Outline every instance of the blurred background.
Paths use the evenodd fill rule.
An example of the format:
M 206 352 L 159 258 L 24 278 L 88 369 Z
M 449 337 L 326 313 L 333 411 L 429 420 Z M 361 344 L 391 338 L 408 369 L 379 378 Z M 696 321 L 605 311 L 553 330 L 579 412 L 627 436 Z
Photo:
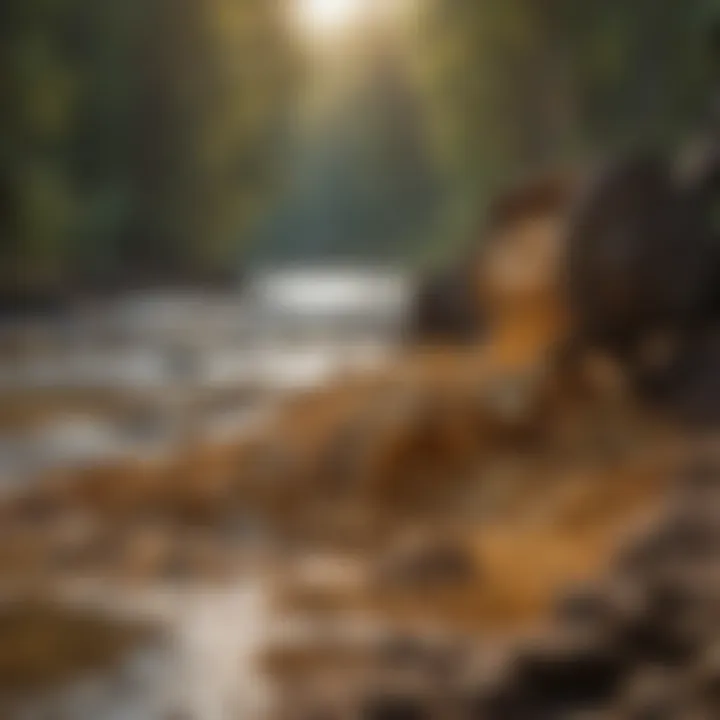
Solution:
M 586 427 L 548 401 L 544 359 L 564 314 L 525 271 L 546 273 L 545 227 L 532 226 L 507 257 L 489 255 L 490 278 L 481 267 L 504 192 L 532 178 L 574 173 L 642 148 L 673 158 L 695 138 L 717 137 L 720 74 L 717 0 L 305 0 L 2 0 L 0 11 L 0 519 L 0 630 L 10 639 L 0 651 L 0 714 L 12 718 L 251 720 L 272 716 L 254 656 L 266 643 L 276 585 L 322 576 L 344 599 L 359 594 L 365 606 L 388 604 L 356 579 L 366 572 L 384 588 L 406 572 L 450 574 L 453 591 L 420 608 L 411 630 L 399 621 L 405 602 L 371 626 L 351 624 L 365 647 L 376 637 L 443 635 L 457 652 L 457 633 L 484 637 L 540 613 L 565 583 L 601 566 L 630 514 L 635 522 L 661 495 L 655 479 L 607 491 L 608 475 L 647 477 L 645 454 L 668 449 L 659 411 L 639 420 L 634 396 L 601 367 L 600 393 L 581 400 Z M 326 697 L 327 660 L 282 654 L 271 657 L 273 673 L 294 681 L 282 719 L 354 717 L 347 704 L 335 715 L 303 715 L 297 697 Z M 490 519 L 489 562 L 501 579 L 487 598 L 465 551 Z M 361 716 L 369 720 L 446 717 L 447 703 L 419 715 L 389 703 Z M 463 480 L 463 492 L 425 497 L 428 485 Z M 548 553 L 526 586 L 520 568 L 542 548 Z M 553 492 L 526 490 L 528 477 L 546 479 Z M 357 674 L 342 664 L 341 686 L 357 688 Z M 428 587 L 400 581 L 413 603 Z M 162 640 L 135 625 L 139 620 L 164 628 Z M 300 666 L 317 670 L 311 683 L 297 680 Z M 296 586 L 279 594 L 308 599 Z M 715 374 L 717 352 L 703 378 Z M 432 344 L 431 358 L 416 350 Z
M 11 394 L 41 386 L 47 398 L 5 402 L 5 426 L 24 425 L 38 405 L 57 406 L 72 388 L 76 406 L 119 405 L 118 392 L 202 376 L 205 386 L 269 373 L 265 354 L 247 352 L 291 330 L 301 345 L 338 344 L 317 336 L 318 318 L 296 327 L 294 315 L 341 313 L 332 291 L 350 273 L 361 283 L 395 281 L 396 289 L 372 310 L 346 297 L 344 314 L 370 315 L 356 341 L 376 347 L 397 339 L 414 276 L 482 245 L 480 228 L 494 194 L 536 171 L 581 164 L 641 143 L 669 150 L 710 117 L 718 71 L 706 41 L 716 9 L 711 0 L 698 0 L 671 9 L 657 3 L 526 1 L 469 3 L 452 0 L 208 0 L 165 4 L 160 0 L 114 4 L 76 0 L 9 0 L 3 6 L 0 156 L 0 383 Z M 309 350 L 281 365 L 306 375 L 328 363 Z M 285 298 L 273 294 L 289 269 L 300 277 Z M 324 278 L 318 285 L 306 280 L 319 270 Z M 243 292 L 257 300 L 238 305 Z M 249 310 L 265 303 L 276 310 Z
M 78 0 L 4 2 L 2 21 L 2 288 L 5 313 L 145 287 L 180 285 L 235 287 L 257 262 L 323 261 L 418 264 L 466 240 L 490 194 L 526 170 L 639 140 L 672 143 L 699 119 L 714 77 L 703 39 L 715 10 L 711 0 L 698 0 L 671 8 L 654 3 L 526 1 L 466 3 L 449 0 L 293 0 L 270 2 L 221 0 L 196 3 L 128 2 L 122 6 Z

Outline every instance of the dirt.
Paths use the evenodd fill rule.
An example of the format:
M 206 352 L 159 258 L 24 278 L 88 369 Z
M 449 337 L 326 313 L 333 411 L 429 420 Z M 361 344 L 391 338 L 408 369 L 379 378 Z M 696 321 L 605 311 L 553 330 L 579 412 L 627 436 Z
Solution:
M 43 600 L 31 599 L 4 601 L 0 605 L 0 698 L 47 691 L 91 672 L 98 673 L 106 672 L 119 664 L 139 645 L 150 640 L 153 631 L 139 623 L 123 622 L 97 612 L 66 607 Z

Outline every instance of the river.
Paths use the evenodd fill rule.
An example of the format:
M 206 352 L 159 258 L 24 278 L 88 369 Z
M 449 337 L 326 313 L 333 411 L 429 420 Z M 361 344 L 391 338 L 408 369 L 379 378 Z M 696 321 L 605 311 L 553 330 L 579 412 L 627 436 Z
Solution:
M 0 392 L 24 420 L 14 425 L 11 413 L 0 433 L 0 476 L 10 492 L 53 469 L 95 463 L 116 457 L 170 453 L 191 433 L 194 437 L 235 435 L 294 393 L 319 386 L 342 373 L 367 371 L 385 363 L 399 347 L 408 300 L 408 279 L 390 271 L 305 268 L 267 271 L 252 277 L 243 292 L 209 295 L 194 292 L 138 294 L 98 306 L 80 308 L 63 316 L 1 327 Z M 141 586 L 113 585 L 97 580 L 61 588 L 62 602 L 156 623 L 165 638 L 161 644 L 137 648 L 114 672 L 82 678 L 18 704 L 17 717 L 59 720 L 253 720 L 267 716 L 270 693 L 254 662 L 277 623 L 270 613 L 268 566 L 221 585 L 146 583 Z M 39 407 L 28 422 L 23 404 Z
M 170 451 L 177 438 L 188 433 L 215 436 L 239 432 L 255 413 L 288 394 L 317 386 L 342 373 L 367 370 L 383 363 L 398 345 L 408 298 L 408 278 L 387 270 L 297 268 L 262 271 L 249 279 L 243 292 L 208 295 L 192 291 L 137 294 L 100 305 L 81 307 L 60 317 L 0 326 L 0 345 L 13 350 L 0 357 L 0 400 L 24 417 L 24 405 L 40 405 L 31 422 L 14 423 L 12 414 L 0 431 L 0 476 L 6 484 L 23 481 L 48 469 L 95 462 L 109 457 Z

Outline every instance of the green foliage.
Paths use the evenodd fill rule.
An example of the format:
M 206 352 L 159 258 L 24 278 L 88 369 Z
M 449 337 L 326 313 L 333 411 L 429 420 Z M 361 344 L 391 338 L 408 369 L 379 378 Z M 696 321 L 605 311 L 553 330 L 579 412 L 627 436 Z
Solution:
M 319 69 L 315 101 L 309 106 L 307 120 L 301 123 L 294 141 L 294 153 L 289 162 L 291 178 L 262 244 L 253 254 L 259 260 L 398 262 L 413 257 L 432 232 L 439 192 L 433 158 L 425 135 L 423 106 L 405 66 L 406 60 L 388 37 L 381 34 L 371 40 L 364 40 L 354 52 L 352 68 L 341 72 L 339 79 L 328 76 L 326 67 Z
M 275 258 L 419 259 L 448 256 L 476 223 L 489 196 L 524 173 L 641 141 L 671 148 L 698 123 L 709 98 L 710 65 L 705 40 L 710 24 L 720 12 L 720 0 L 632 0 L 407 0 L 406 20 L 392 28 L 370 21 L 333 52 L 302 52 L 288 0 L 6 0 L 0 3 L 0 292 L 56 292 L 132 281 L 199 280 L 233 273 L 255 237 L 252 254 Z
M 612 152 L 631 143 L 655 143 L 669 148 L 701 119 L 703 104 L 708 98 L 707 29 L 720 7 L 715 0 L 670 3 L 653 0 L 542 0 L 424 0 L 413 36 L 415 67 L 425 90 L 435 141 L 455 203 L 450 213 L 463 232 L 480 217 L 483 204 L 495 191 L 528 172 L 580 159 L 596 152 Z
M 4 0 L 0 14 L 0 290 L 14 292 L 59 291 L 115 281 L 201 279 L 234 272 L 238 249 L 272 189 L 283 132 L 280 124 L 290 101 L 295 63 L 281 4 L 255 0 L 58 0 Z

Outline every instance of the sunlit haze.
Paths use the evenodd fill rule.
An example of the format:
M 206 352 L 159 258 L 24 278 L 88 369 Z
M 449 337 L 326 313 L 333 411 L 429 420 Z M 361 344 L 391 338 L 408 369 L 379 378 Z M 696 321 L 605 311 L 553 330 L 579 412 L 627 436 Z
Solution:
M 366 4 L 366 0 L 298 0 L 298 13 L 299 21 L 309 34 L 327 36 L 349 28 L 357 20 Z
M 0 0 L 0 720 L 720 720 L 720 0 Z

